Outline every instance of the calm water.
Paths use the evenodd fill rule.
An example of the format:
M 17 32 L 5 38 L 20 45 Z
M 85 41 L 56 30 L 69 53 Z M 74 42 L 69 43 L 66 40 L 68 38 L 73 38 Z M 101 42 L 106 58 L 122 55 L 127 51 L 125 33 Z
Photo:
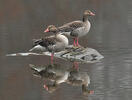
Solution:
M 129 0 L 38 0 L 40 1 L 32 0 L 0 0 L 0 100 L 76 100 L 131 100 L 132 96 L 132 34 L 132 2 Z M 81 95 L 81 87 L 74 87 L 66 84 L 62 84 L 54 93 L 50 94 L 42 88 L 43 82 L 41 79 L 33 77 L 32 72 L 29 67 L 29 64 L 43 65 L 47 65 L 50 61 L 49 60 L 50 58 L 45 56 L 15 57 L 5 57 L 6 53 L 25 52 L 31 48 L 33 38 L 39 38 L 43 36 L 43 31 L 47 25 L 51 24 L 55 24 L 57 26 L 61 25 L 64 23 L 72 21 L 72 20 L 81 19 L 81 15 L 85 9 L 90 9 L 97 14 L 95 17 L 91 17 L 90 19 L 92 26 L 90 31 L 88 35 L 79 40 L 81 45 L 91 47 L 99 51 L 105 58 L 98 63 L 92 64 L 80 64 L 80 71 L 88 71 L 91 81 L 90 88 L 96 92 L 92 95 L 86 96 Z M 73 63 L 67 62 L 56 58 L 56 62 L 60 63 L 63 67 L 71 67 Z

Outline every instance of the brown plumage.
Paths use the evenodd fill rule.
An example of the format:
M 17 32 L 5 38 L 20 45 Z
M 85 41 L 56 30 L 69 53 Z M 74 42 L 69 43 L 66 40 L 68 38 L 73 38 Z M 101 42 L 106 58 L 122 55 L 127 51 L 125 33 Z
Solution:
M 69 23 L 62 25 L 64 26 L 58 27 L 59 31 L 64 32 L 70 32 L 77 28 L 82 27 L 83 27 L 83 23 L 80 21 L 74 21 Z
M 56 34 L 54 35 L 53 35 L 40 39 L 34 41 L 34 45 L 32 46 L 34 46 L 30 51 L 40 50 L 39 49 L 39 48 L 44 51 L 48 51 L 51 52 L 51 60 L 52 58 L 51 62 L 53 60 L 53 56 L 54 52 L 58 52 L 64 50 L 68 45 L 68 38 L 60 33 L 59 31 L 58 33 L 58 30 L 55 26 L 51 25 L 49 26 L 49 30 L 53 32 L 54 33 Z
M 89 32 L 91 25 L 89 21 L 88 22 L 88 18 L 89 16 L 93 16 L 96 15 L 89 10 L 85 10 L 83 15 L 83 19 L 81 20 L 70 22 L 63 25 L 59 27 L 58 26 L 58 31 L 67 36 L 70 36 L 74 38 L 74 45 L 78 45 L 76 46 L 80 45 L 78 43 L 78 37 L 80 37 L 84 36 Z M 48 27 L 45 31 L 45 32 L 49 32 L 49 28 L 51 27 Z M 75 40 L 77 40 L 77 43 L 75 43 Z
M 35 41 L 34 42 L 34 46 L 39 45 L 40 45 L 47 48 L 48 50 L 48 46 L 55 45 L 56 41 L 57 42 L 54 34 L 53 36 L 51 36 L 39 39 Z

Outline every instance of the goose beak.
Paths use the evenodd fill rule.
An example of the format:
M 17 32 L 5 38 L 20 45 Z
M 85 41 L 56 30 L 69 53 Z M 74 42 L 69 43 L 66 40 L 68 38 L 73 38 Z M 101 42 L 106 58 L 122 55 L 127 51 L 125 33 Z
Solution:
M 91 90 L 90 89 L 89 94 L 94 94 L 94 92 L 95 91 Z
M 44 84 L 44 88 L 48 91 L 48 87 L 45 85 Z
M 91 12 L 90 13 L 91 16 L 95 16 L 95 14 Z
M 45 32 L 49 32 L 49 31 L 48 27 L 44 32 L 47 33 Z

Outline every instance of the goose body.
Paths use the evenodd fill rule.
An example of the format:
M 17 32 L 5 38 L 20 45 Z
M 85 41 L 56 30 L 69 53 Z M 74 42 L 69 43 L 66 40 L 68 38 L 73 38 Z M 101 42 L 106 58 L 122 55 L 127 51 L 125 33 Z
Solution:
M 78 38 L 86 35 L 89 31 L 91 27 L 91 25 L 88 19 L 89 16 L 93 16 L 96 15 L 89 10 L 86 10 L 85 12 L 84 10 L 83 19 L 78 21 L 73 21 L 65 24 L 57 28 L 59 32 L 63 33 L 64 35 L 69 36 L 73 38 L 74 38 L 74 46 L 77 45 L 78 46 L 79 45 L 78 42 Z M 48 27 L 44 32 L 49 32 L 49 31 Z M 77 40 L 77 43 L 75 43 L 75 40 Z
M 63 35 L 58 33 L 58 34 L 50 36 L 40 39 L 34 41 L 34 46 L 30 51 L 40 50 L 41 51 L 57 52 L 58 52 L 65 49 L 66 46 L 67 48 L 68 44 L 68 38 L 67 37 Z
M 53 35 L 40 39 L 34 41 L 34 45 L 32 49 L 28 50 L 31 51 L 39 51 L 43 52 L 47 51 L 51 52 L 51 62 L 53 65 L 53 57 L 55 52 L 58 52 L 63 50 L 68 46 L 69 42 L 67 37 L 62 34 L 63 33 L 58 32 L 58 30 L 54 25 L 50 25 L 49 28 L 50 31 L 56 34 L 54 35 Z
M 59 31 L 66 35 L 66 36 L 73 37 L 80 37 L 84 36 L 89 32 L 91 25 L 89 21 L 87 20 L 86 22 L 80 21 L 75 21 L 62 25 L 64 26 L 58 27 Z

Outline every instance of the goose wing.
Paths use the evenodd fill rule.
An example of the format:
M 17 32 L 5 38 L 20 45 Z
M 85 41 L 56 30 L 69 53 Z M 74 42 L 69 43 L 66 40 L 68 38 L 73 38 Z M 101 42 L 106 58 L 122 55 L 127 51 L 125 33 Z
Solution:
M 68 23 L 63 25 L 63 26 L 58 27 L 58 29 L 62 32 L 71 32 L 76 29 L 79 28 L 83 27 L 83 22 L 81 21 L 75 21 Z
M 52 36 L 51 36 L 39 39 L 35 41 L 34 42 L 34 46 L 39 45 L 44 46 L 42 47 L 47 47 L 51 45 L 54 45 L 56 43 L 56 39 L 54 35 Z

